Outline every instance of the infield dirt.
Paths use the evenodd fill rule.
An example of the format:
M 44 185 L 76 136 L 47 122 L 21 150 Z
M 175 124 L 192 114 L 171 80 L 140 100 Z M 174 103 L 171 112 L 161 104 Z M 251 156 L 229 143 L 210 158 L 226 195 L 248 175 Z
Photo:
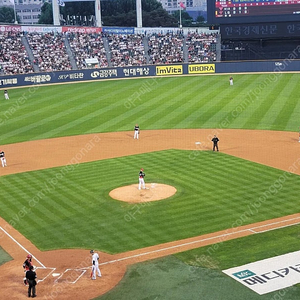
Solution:
M 8 167 L 1 168 L 0 176 L 11 174 L 92 161 L 137 154 L 168 149 L 175 149 L 192 150 L 192 155 L 197 156 L 197 151 L 206 150 L 211 150 L 211 139 L 214 134 L 218 134 L 220 151 L 238 157 L 300 175 L 300 169 L 298 133 L 291 132 L 242 130 L 208 129 L 181 130 L 171 130 L 143 131 L 140 140 L 133 140 L 133 132 L 122 132 L 84 135 L 35 141 L 6 145 L 0 147 L 6 154 Z M 114 255 L 100 253 L 102 277 L 94 281 L 90 280 L 90 270 L 91 258 L 88 250 L 59 250 L 42 252 L 4 220 L 0 218 L 0 225 L 6 232 L 1 231 L 0 246 L 12 256 L 13 260 L 0 267 L 2 285 L 6 289 L 2 290 L 1 299 L 21 299 L 27 296 L 27 288 L 22 285 L 23 273 L 22 264 L 27 254 L 24 248 L 34 255 L 34 264 L 41 268 L 37 270 L 39 278 L 47 277 L 37 285 L 38 298 L 47 299 L 90 299 L 107 292 L 117 284 L 125 274 L 127 266 L 139 262 L 148 260 L 207 245 L 256 233 L 266 229 L 278 228 L 300 223 L 300 213 L 278 219 L 263 222 L 201 236 Z

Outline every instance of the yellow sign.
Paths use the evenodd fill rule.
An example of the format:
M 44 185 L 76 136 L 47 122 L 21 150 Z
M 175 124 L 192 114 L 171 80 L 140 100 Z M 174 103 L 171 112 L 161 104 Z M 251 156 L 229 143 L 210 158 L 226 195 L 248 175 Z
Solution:
M 197 64 L 193 65 L 189 65 L 188 70 L 189 74 L 193 74 L 210 73 L 215 73 L 215 64 Z
M 156 69 L 156 75 L 161 75 L 159 76 L 168 75 L 179 75 L 183 74 L 183 66 L 181 65 L 169 65 L 167 66 L 157 66 Z

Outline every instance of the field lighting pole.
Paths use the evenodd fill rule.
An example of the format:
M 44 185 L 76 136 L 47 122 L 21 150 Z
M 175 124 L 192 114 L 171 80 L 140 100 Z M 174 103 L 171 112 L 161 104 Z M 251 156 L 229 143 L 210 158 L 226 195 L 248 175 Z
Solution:
M 53 16 L 53 25 L 58 26 L 60 25 L 59 14 L 59 5 L 57 0 L 53 0 L 52 2 Z
M 95 0 L 95 10 L 96 26 L 98 27 L 102 27 L 101 11 L 101 9 L 100 0 Z
M 136 0 L 136 4 L 137 20 L 137 27 L 142 27 L 142 7 L 141 0 Z
M 17 18 L 16 7 L 15 0 L 13 0 L 14 10 L 14 19 L 15 19 L 14 23 L 17 24 L 18 24 Z

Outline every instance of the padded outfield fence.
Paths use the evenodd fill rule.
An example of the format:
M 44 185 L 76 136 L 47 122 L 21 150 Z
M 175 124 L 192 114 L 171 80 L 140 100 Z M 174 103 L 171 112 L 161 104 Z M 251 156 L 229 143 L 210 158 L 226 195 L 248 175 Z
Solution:
M 300 60 L 295 59 L 300 55 L 300 46 L 294 49 L 289 58 L 282 60 L 263 61 L 223 62 L 209 63 L 187 64 L 152 65 L 121 67 L 65 71 L 49 72 L 2 76 L 0 78 L 0 87 L 5 88 L 27 86 L 41 84 L 53 84 L 77 82 L 107 79 L 138 78 L 156 77 L 160 78 L 165 76 L 180 75 L 189 75 L 238 73 L 265 72 L 296 72 L 300 71 Z

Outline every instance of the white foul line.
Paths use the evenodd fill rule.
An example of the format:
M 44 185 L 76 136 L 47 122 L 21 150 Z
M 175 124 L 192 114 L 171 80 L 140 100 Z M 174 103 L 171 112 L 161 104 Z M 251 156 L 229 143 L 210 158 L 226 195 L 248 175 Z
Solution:
M 33 256 L 33 257 L 43 268 L 47 268 L 33 255 L 24 247 L 14 238 L 5 230 L 0 226 L 0 229 L 10 238 L 22 249 L 27 253 Z
M 106 262 L 99 264 L 100 265 L 104 265 L 122 261 L 147 255 L 164 251 L 185 246 L 190 245 L 197 243 L 225 237 L 225 236 L 229 236 L 231 235 L 249 231 L 255 234 L 266 232 L 273 230 L 287 227 L 295 225 L 300 223 L 300 216 L 292 219 L 284 220 L 272 223 L 259 226 L 247 229 L 245 229 L 233 232 L 207 238 L 185 243 L 167 247 L 165 248 L 155 250 L 126 257 Z M 279 226 L 275 228 L 269 229 L 262 231 L 256 232 L 255 229 L 259 229 L 258 228 L 270 226 L 275 224 L 279 224 L 290 221 L 294 221 L 292 220 L 299 220 L 297 223 Z M 86 268 L 81 268 L 84 269 L 88 269 Z

